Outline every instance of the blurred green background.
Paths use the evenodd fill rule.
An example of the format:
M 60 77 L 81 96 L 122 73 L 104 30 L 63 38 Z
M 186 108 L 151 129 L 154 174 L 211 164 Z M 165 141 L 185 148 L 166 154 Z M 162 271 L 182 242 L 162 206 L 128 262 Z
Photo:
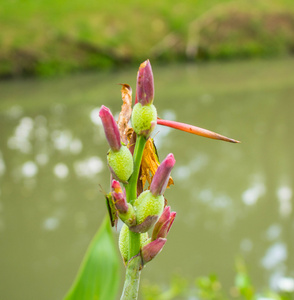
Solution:
M 117 116 L 121 106 L 120 83 L 129 83 L 135 90 L 137 70 L 140 62 L 150 57 L 155 79 L 155 103 L 160 117 L 201 126 L 239 140 L 241 144 L 236 145 L 205 139 L 158 126 L 155 141 L 161 159 L 170 152 L 174 153 L 177 162 L 173 173 L 175 184 L 165 195 L 177 216 L 163 252 L 143 270 L 142 283 L 147 296 L 154 291 L 149 285 L 158 284 L 157 290 L 167 290 L 173 273 L 185 279 L 194 287 L 195 278 L 215 273 L 229 299 L 239 298 L 234 287 L 236 257 L 243 257 L 257 294 L 269 290 L 288 293 L 293 298 L 294 284 L 293 158 L 294 100 L 294 4 L 293 0 L 243 1 L 74 1 L 0 0 L 0 164 L 0 300 L 61 299 L 70 287 L 88 245 L 107 212 L 101 186 L 107 193 L 109 188 L 109 172 L 106 165 L 107 146 L 98 114 L 101 104 L 107 105 Z M 219 287 L 217 280 L 211 276 L 212 287 Z M 196 299 L 196 292 L 182 299 Z M 207 297 L 202 299 L 224 299 L 216 296 Z M 205 287 L 208 278 L 198 282 Z M 125 271 L 121 264 L 122 279 Z
M 239 0 L 235 1 L 223 0 L 186 0 L 140 1 L 128 0 L 124 1 L 64 0 L 0 0 L 0 77 L 6 77 L 20 75 L 45 75 L 90 69 L 105 69 L 128 65 L 140 62 L 148 57 L 153 61 L 168 62 L 172 61 L 224 59 L 286 55 L 292 54 L 294 50 L 294 5 L 292 0 Z

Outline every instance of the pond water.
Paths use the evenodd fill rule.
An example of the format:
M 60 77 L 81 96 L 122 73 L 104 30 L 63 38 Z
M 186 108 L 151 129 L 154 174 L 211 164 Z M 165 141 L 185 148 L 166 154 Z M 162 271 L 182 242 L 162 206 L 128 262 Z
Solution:
M 153 66 L 155 81 L 155 103 L 160 117 L 185 122 L 209 129 L 239 140 L 242 144 L 233 144 L 207 139 L 159 126 L 156 130 L 155 142 L 161 159 L 170 152 L 174 153 L 176 160 L 173 176 L 175 183 L 165 194 L 173 210 L 177 211 L 177 217 L 162 253 L 144 269 L 141 280 L 164 285 L 168 284 L 172 274 L 178 274 L 192 281 L 196 277 L 216 273 L 225 287 L 229 289 L 234 280 L 234 261 L 237 256 L 243 257 L 255 286 L 260 289 L 269 286 L 276 288 L 284 277 L 294 277 L 294 229 L 293 206 L 294 150 L 293 130 L 294 126 L 294 60 L 237 62 L 224 64 Z M 13 81 L 0 83 L 0 267 L 0 299 L 44 300 L 61 299 L 71 285 L 86 249 L 106 213 L 105 201 L 99 185 L 107 192 L 109 188 L 109 174 L 106 164 L 107 145 L 98 115 L 99 107 L 104 104 L 117 114 L 121 107 L 120 87 L 117 83 L 128 83 L 135 88 L 136 68 L 125 71 L 71 76 L 66 78 Z

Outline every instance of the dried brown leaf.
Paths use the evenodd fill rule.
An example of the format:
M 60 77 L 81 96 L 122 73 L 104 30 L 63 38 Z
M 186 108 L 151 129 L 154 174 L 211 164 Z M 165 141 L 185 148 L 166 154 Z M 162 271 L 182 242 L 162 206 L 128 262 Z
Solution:
M 118 126 L 121 138 L 121 141 L 125 144 L 129 143 L 128 142 L 127 133 L 129 128 L 128 124 L 131 117 L 132 111 L 132 91 L 131 87 L 127 84 L 120 84 L 122 85 L 122 89 L 121 90 L 123 103 L 121 109 L 121 111 L 118 118 Z

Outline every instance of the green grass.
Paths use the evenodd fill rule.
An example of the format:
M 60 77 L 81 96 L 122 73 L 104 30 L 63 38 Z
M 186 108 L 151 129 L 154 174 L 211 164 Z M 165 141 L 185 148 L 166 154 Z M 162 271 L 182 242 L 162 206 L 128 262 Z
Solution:
M 219 1 L 213 0 L 188 0 L 136 1 L 132 0 L 122 1 L 46 0 L 0 0 L 0 76 L 35 74 L 33 75 L 48 75 L 86 69 L 108 69 L 131 63 L 137 63 L 147 58 L 162 61 L 168 61 L 188 59 L 207 59 L 239 57 L 250 57 L 290 53 L 294 48 L 293 44 L 294 16 L 294 3 L 290 0 L 259 0 L 249 3 L 245 0 L 230 1 L 226 0 Z M 269 32 L 274 29 L 262 27 L 266 18 L 262 16 L 275 12 L 287 13 L 274 27 L 276 40 L 272 43 Z M 252 18 L 245 24 L 236 20 L 235 24 L 228 24 L 232 16 L 231 12 L 232 7 Z M 232 25 L 229 29 L 236 28 L 235 32 L 226 29 L 218 31 L 214 27 L 221 28 L 222 24 Z M 192 49 L 187 58 L 187 49 Z M 254 36 L 249 34 L 254 30 Z M 197 48 L 195 53 L 195 43 Z

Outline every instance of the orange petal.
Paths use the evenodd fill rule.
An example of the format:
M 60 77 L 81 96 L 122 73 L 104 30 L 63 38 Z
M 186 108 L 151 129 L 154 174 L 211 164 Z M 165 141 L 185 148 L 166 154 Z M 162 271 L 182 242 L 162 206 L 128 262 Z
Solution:
M 210 138 L 213 139 L 221 140 L 233 143 L 239 143 L 241 142 L 224 136 L 219 134 L 202 128 L 187 124 L 173 121 L 165 120 L 158 118 L 157 120 L 157 124 L 177 129 L 190 133 L 204 137 Z

